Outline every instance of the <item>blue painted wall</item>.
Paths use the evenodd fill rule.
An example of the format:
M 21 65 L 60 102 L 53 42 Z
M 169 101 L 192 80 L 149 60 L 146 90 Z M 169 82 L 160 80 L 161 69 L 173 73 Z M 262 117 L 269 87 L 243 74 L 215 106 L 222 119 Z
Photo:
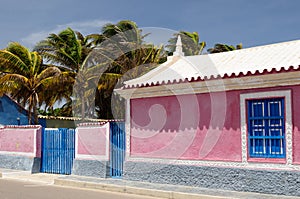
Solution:
M 26 110 L 25 110 L 15 102 L 7 96 L 6 95 L 2 95 L 4 96 L 0 97 L 0 124 L 5 125 L 18 125 L 18 117 L 20 120 L 19 124 L 21 125 L 25 125 L 28 124 L 28 118 Z

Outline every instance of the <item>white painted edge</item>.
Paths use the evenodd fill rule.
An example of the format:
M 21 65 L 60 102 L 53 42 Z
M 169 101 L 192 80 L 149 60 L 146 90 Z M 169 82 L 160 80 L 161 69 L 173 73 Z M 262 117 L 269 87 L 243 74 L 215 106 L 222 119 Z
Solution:
M 34 141 L 33 145 L 34 144 L 33 152 L 34 151 L 33 153 L 35 154 L 36 157 L 37 151 L 37 129 L 34 129 L 34 133 L 33 131 L 34 135 L 34 138 L 33 136 Z
M 77 126 L 76 129 L 90 129 L 93 128 L 91 129 L 98 128 L 102 128 L 108 123 L 110 122 L 107 122 L 101 125 L 91 125 L 81 126 Z
M 107 160 L 107 162 L 110 158 L 110 124 L 109 122 L 107 123 L 102 127 L 105 127 L 106 129 L 106 151 L 105 160 Z
M 56 131 L 60 129 L 58 128 L 45 128 L 45 130 L 51 130 Z
M 107 154 L 103 156 L 99 155 L 86 155 L 78 154 L 75 159 L 78 160 L 98 160 L 96 161 L 100 160 L 107 161 L 109 160 L 107 156 Z
M 131 110 L 130 99 L 126 99 L 125 116 L 125 127 L 126 139 L 125 137 L 126 143 L 126 150 L 125 161 L 126 161 L 130 158 L 131 144 L 130 146 L 131 132 L 131 116 L 130 114 Z
M 18 152 L 4 151 L 0 151 L 0 154 L 3 155 L 8 155 L 19 156 L 34 157 L 35 157 L 35 153 L 31 152 Z
M 75 131 L 75 160 L 77 158 L 79 154 L 78 153 L 78 138 L 79 140 L 78 133 L 78 128 L 76 128 Z
M 160 164 L 182 165 L 199 166 L 219 167 L 230 168 L 237 168 L 258 169 L 266 169 L 287 170 L 295 170 L 300 171 L 300 165 L 292 165 L 281 163 L 263 163 L 257 162 L 259 163 L 251 162 L 242 162 L 224 161 L 194 160 L 185 160 L 175 159 L 159 158 L 135 157 L 131 157 L 126 161 L 139 162 L 157 163 Z

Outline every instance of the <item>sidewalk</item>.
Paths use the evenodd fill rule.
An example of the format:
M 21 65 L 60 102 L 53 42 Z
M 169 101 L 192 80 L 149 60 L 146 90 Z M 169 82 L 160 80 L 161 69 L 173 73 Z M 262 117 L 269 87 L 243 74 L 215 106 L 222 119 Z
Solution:
M 39 173 L 35 174 L 31 174 L 31 172 L 27 171 L 14 170 L 6 169 L 1 169 L 0 167 L 0 177 L 2 177 L 4 179 L 8 179 L 22 181 L 29 182 L 46 184 L 53 185 L 55 179 L 60 177 L 62 175 L 53 174 Z
M 126 193 L 172 199 L 186 199 L 184 198 L 193 199 L 203 198 L 210 199 L 232 198 L 243 199 L 269 199 L 273 198 L 290 199 L 300 199 L 300 197 L 285 196 L 253 193 L 240 192 L 221 190 L 200 188 L 196 187 L 181 186 L 149 183 L 131 181 L 127 181 L 119 179 L 106 179 L 87 177 L 78 176 L 72 175 L 69 176 L 52 174 L 46 174 L 42 173 L 32 174 L 26 171 L 20 171 L 4 169 L 0 169 L 0 177 L 7 179 L 18 180 L 30 182 L 35 183 L 41 183 L 51 185 L 65 186 L 70 187 L 85 188 L 97 190 L 102 190 L 116 192 Z

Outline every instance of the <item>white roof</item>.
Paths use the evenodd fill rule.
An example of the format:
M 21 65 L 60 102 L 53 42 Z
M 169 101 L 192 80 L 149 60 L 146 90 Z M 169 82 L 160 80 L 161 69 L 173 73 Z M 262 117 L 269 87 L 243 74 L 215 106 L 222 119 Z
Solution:
M 249 48 L 227 52 L 203 55 L 187 56 L 176 56 L 168 57 L 168 61 L 164 63 L 142 76 L 138 78 L 131 80 L 125 82 L 125 88 L 133 87 L 150 86 L 168 83 L 177 83 L 181 81 L 185 81 L 208 79 L 227 76 L 237 76 L 242 73 L 243 75 L 250 74 L 268 72 L 275 70 L 278 71 L 283 70 L 287 70 L 291 67 L 295 70 L 299 68 L 300 62 L 300 40 L 286 42 Z

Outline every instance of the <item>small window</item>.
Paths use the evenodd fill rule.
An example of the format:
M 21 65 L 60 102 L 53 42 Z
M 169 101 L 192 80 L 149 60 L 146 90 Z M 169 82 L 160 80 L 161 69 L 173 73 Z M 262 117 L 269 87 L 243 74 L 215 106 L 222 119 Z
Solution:
M 0 112 L 4 112 L 2 101 L 0 99 Z
M 284 124 L 285 120 L 284 115 L 284 98 L 275 98 L 273 99 L 267 99 L 249 100 L 247 101 L 248 107 L 248 130 L 249 156 L 255 158 L 259 157 L 266 158 L 285 158 L 285 129 Z

